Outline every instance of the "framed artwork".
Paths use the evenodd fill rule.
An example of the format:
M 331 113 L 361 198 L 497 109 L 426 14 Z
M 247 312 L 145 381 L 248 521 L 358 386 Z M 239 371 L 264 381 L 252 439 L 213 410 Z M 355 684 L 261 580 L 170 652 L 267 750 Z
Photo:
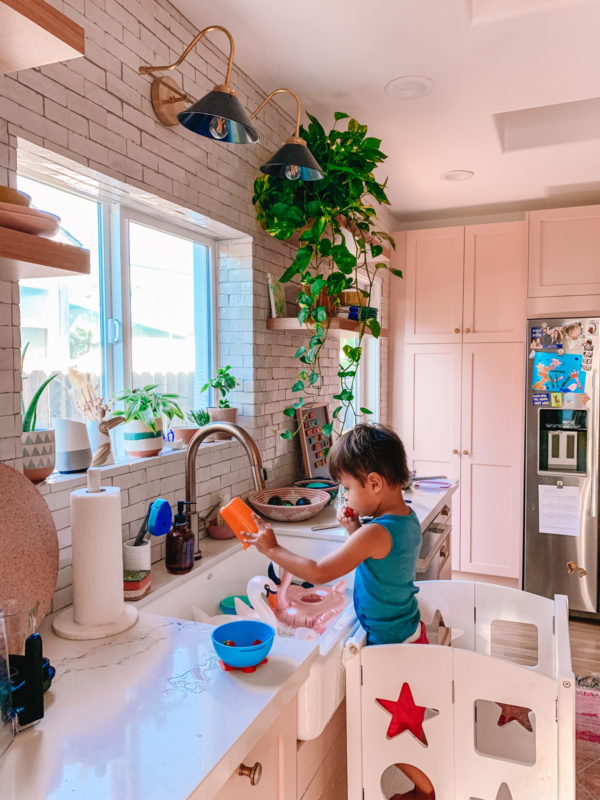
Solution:
M 274 318 L 286 317 L 286 301 L 284 289 L 280 281 L 273 279 L 272 275 L 268 272 L 267 277 L 269 295 L 271 310 L 271 316 Z
M 327 453 L 332 444 L 332 438 L 323 433 L 323 426 L 330 422 L 328 406 L 324 405 L 316 405 L 309 409 L 296 409 L 296 417 L 299 430 L 298 435 L 300 440 L 305 472 L 305 477 L 310 478 L 316 477 L 325 478 L 330 478 L 327 463 Z

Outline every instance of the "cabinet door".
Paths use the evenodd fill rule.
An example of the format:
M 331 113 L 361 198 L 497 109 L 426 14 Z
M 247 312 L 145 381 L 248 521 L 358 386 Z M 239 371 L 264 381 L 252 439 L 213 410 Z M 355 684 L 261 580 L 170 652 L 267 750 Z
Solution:
M 253 749 L 246 756 L 243 763 L 251 768 L 258 761 L 262 767 L 262 775 L 258 785 L 252 786 L 248 777 L 234 773 L 214 798 L 214 800 L 295 800 L 297 791 L 296 751 L 297 745 L 297 700 L 295 697 Z
M 522 221 L 470 226 L 465 227 L 464 290 L 463 313 L 463 343 L 477 342 L 525 341 L 525 306 L 527 263 L 526 223 Z
M 461 570 L 510 578 L 520 578 L 523 524 L 522 498 L 523 490 L 523 408 L 525 361 L 524 345 L 516 343 L 463 345 L 462 382 L 461 469 Z
M 409 231 L 406 238 L 407 253 L 406 272 L 406 343 L 455 343 L 461 341 L 462 319 L 464 227 L 451 227 L 436 229 Z
M 528 213 L 529 231 L 529 297 L 543 297 L 600 294 L 600 205 L 593 205 L 533 212 Z
M 406 375 L 404 395 L 405 409 L 402 437 L 406 449 L 409 467 L 416 469 L 417 475 L 445 475 L 449 478 L 455 479 L 460 477 L 460 431 L 461 419 L 460 402 L 461 380 L 461 345 L 456 344 L 436 345 L 409 345 L 406 349 Z M 453 529 L 453 537 L 451 549 L 454 569 L 459 569 L 460 537 L 458 524 Z M 457 523 L 460 518 L 460 506 L 459 491 L 452 497 L 452 516 Z

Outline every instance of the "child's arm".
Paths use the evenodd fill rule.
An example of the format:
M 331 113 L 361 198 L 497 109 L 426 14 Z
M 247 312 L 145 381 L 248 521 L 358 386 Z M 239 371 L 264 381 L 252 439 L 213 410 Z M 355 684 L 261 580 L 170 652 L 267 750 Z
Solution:
M 243 534 L 247 542 L 256 546 L 259 551 L 292 574 L 314 584 L 323 583 L 336 579 L 353 570 L 368 557 L 380 559 L 386 556 L 391 548 L 391 538 L 386 529 L 379 525 L 371 523 L 360 527 L 335 551 L 319 561 L 300 556 L 279 544 L 271 527 L 258 515 L 252 514 L 259 532 Z

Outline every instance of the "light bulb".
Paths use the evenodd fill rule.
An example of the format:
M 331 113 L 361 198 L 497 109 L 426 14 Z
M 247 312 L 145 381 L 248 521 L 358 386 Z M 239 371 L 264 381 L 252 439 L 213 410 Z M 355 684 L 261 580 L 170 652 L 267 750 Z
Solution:
M 226 138 L 229 132 L 228 120 L 224 117 L 214 116 L 209 124 L 209 130 L 213 138 L 220 140 L 222 140 Z
M 291 164 L 285 167 L 284 173 L 286 178 L 290 180 L 295 180 L 299 179 L 301 174 L 301 170 L 299 166 Z

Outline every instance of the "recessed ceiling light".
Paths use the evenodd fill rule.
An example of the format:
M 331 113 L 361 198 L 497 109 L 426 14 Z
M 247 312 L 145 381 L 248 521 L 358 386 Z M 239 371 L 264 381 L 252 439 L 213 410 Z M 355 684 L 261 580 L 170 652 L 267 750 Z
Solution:
M 467 170 L 453 170 L 442 174 L 441 177 L 442 179 L 450 181 L 464 181 L 469 180 L 473 178 L 475 174 L 473 171 Z
M 434 81 L 425 76 L 412 75 L 410 76 L 402 76 L 394 79 L 387 83 L 384 88 L 385 93 L 396 99 L 410 99 L 422 97 L 432 92 L 435 86 Z

